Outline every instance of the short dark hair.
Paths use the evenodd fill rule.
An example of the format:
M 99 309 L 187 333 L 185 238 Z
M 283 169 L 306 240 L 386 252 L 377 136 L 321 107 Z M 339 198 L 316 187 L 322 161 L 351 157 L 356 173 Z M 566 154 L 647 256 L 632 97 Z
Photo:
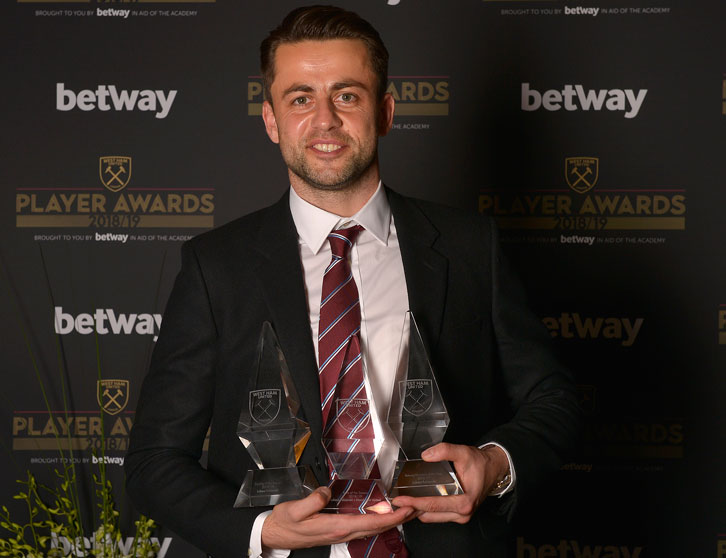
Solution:
M 270 88 L 275 76 L 275 55 L 277 48 L 281 45 L 311 40 L 315 41 L 341 39 L 355 39 L 363 41 L 367 49 L 373 70 L 378 79 L 378 97 L 382 99 L 386 91 L 389 54 L 378 33 L 372 25 L 357 14 L 334 6 L 323 6 L 317 5 L 298 8 L 290 12 L 283 20 L 279 26 L 272 30 L 260 45 L 261 70 L 265 100 L 271 101 Z

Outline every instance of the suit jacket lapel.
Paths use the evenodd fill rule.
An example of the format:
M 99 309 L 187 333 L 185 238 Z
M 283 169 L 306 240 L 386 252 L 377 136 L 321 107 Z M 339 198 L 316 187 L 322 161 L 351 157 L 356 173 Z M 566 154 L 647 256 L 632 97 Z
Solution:
M 320 445 L 321 420 L 319 386 L 316 361 L 312 341 L 303 274 L 299 253 L 297 233 L 289 209 L 288 194 L 268 209 L 271 214 L 263 221 L 254 245 L 261 254 L 257 277 L 272 317 L 273 327 L 277 335 L 300 398 L 305 417 L 311 426 L 312 438 L 307 444 Z
M 437 346 L 441 330 L 447 283 L 448 260 L 433 248 L 440 233 L 413 201 L 387 189 L 388 196 L 399 240 L 409 300 L 409 306 L 415 317 L 425 343 L 432 349 Z

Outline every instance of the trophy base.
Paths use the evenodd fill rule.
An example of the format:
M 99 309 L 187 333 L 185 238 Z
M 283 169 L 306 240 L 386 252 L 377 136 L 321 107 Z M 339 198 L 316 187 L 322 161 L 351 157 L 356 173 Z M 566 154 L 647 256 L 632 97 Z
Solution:
M 438 462 L 426 462 L 422 460 L 410 460 L 406 461 L 398 461 L 395 469 L 392 488 L 390 494 L 392 498 L 399 496 L 425 497 L 432 496 L 441 496 L 463 494 L 463 490 L 460 485 L 457 478 L 448 461 Z
M 368 479 L 335 479 L 329 485 L 332 495 L 330 500 L 323 511 L 328 513 L 351 514 L 368 514 L 375 513 L 380 514 L 393 512 L 392 506 L 386 494 L 384 486 L 380 480 Z
M 311 493 L 319 485 L 308 465 L 299 467 L 277 468 L 268 468 L 248 471 L 242 484 L 234 505 L 234 508 L 264 506 L 271 506 L 282 502 L 304 498 Z

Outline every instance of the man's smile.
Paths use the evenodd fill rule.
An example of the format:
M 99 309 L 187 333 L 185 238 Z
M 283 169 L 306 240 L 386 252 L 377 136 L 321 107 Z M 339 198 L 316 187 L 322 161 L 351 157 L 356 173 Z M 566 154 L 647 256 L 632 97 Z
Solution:
M 328 143 L 317 143 L 312 145 L 313 149 L 327 153 L 335 152 L 343 148 L 344 146 L 336 144 Z

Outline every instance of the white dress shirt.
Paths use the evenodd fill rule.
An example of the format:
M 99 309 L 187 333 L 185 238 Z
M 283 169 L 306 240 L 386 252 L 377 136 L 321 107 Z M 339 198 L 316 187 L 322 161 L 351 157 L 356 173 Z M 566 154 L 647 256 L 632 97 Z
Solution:
M 409 308 L 404 271 L 395 225 L 384 189 L 380 182 L 377 190 L 364 206 L 352 217 L 343 218 L 311 205 L 290 189 L 290 209 L 298 233 L 300 254 L 304 275 L 311 332 L 317 359 L 318 349 L 318 330 L 323 274 L 331 259 L 331 249 L 327 237 L 331 231 L 359 224 L 363 227 L 351 250 L 351 269 L 359 294 L 361 314 L 361 344 L 367 391 L 372 402 L 371 409 L 372 421 L 376 438 L 385 439 L 384 449 L 377 458 L 383 482 L 390 481 L 398 454 L 398 446 L 389 438 L 393 435 L 383 424 L 386 419 L 397 369 L 407 363 L 408 327 L 404 317 Z M 262 526 L 270 511 L 260 514 L 254 524 L 251 535 L 249 556 L 267 558 L 286 558 L 290 551 L 277 549 L 262 551 L 261 540 Z M 346 543 L 331 546 L 330 558 L 350 558 Z

